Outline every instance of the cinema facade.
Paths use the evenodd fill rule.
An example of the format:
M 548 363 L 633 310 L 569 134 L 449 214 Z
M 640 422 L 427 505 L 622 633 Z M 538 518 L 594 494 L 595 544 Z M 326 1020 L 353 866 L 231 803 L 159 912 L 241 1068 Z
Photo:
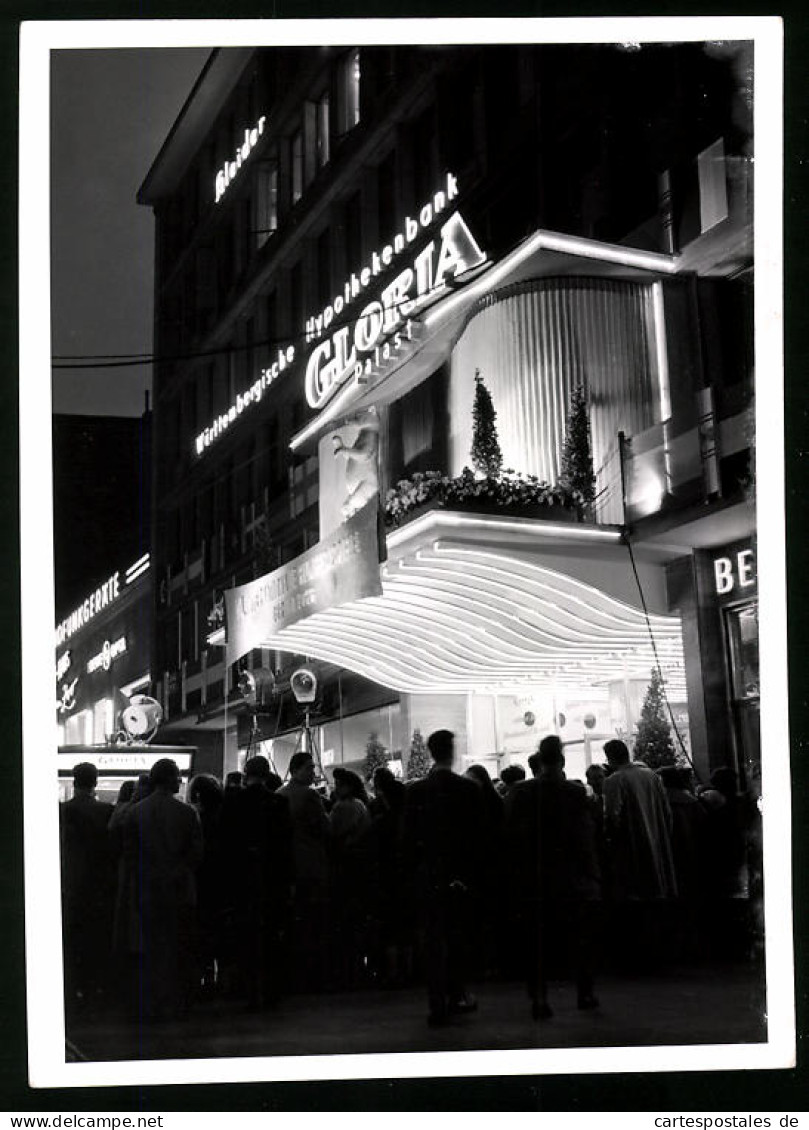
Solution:
M 543 734 L 556 731 L 565 740 L 569 775 L 580 777 L 610 736 L 632 734 L 653 666 L 659 663 L 680 739 L 701 775 L 729 762 L 752 784 L 759 766 L 755 513 L 752 495 L 752 257 L 748 105 L 740 78 L 749 60 L 744 43 L 623 48 L 601 46 L 269 48 L 214 51 L 139 192 L 156 217 L 153 690 L 165 708 L 164 733 L 198 748 L 198 766 L 221 774 L 261 747 L 283 773 L 300 736 L 301 711 L 289 689 L 290 674 L 305 663 L 319 678 L 313 721 L 324 766 L 359 762 L 372 732 L 405 765 L 413 731 L 454 730 L 462 763 L 481 762 L 493 772 L 527 757 Z M 577 388 L 586 394 L 596 484 L 593 506 L 579 507 L 559 486 L 568 415 Z M 491 394 L 504 469 L 495 490 L 470 468 L 476 376 Z M 244 669 L 272 671 L 272 691 L 252 714 L 242 696 Z

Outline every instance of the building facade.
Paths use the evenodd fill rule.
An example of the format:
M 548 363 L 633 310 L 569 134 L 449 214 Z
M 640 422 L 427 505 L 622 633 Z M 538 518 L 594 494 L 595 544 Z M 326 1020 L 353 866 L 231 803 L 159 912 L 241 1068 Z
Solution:
M 152 600 L 149 553 L 89 586 L 83 598 L 64 610 L 55 632 L 56 698 L 60 799 L 67 799 L 72 781 L 72 768 L 78 761 L 92 760 L 100 770 L 99 795 L 114 801 L 120 782 L 149 766 L 143 758 L 115 745 L 122 735 L 119 715 L 134 694 L 149 694 L 151 683 Z
M 232 49 L 214 51 L 141 188 L 137 199 L 155 210 L 156 240 L 153 517 L 154 641 L 152 676 L 170 734 L 192 742 L 213 772 L 236 768 L 252 740 L 262 740 L 282 772 L 300 737 L 300 712 L 288 690 L 290 673 L 306 659 L 319 675 L 316 722 L 324 763 L 357 762 L 372 732 L 404 763 L 414 729 L 452 728 L 463 756 L 494 768 L 525 758 L 548 729 L 564 736 L 572 775 L 580 775 L 608 737 L 633 730 L 651 667 L 660 661 L 681 739 L 701 774 L 729 761 L 748 777 L 757 754 L 754 587 L 743 584 L 743 603 L 726 607 L 722 563 L 739 560 L 755 531 L 750 465 L 752 392 L 751 51 L 741 44 L 616 46 L 558 45 Z M 385 527 L 380 593 L 342 607 L 315 608 L 265 636 L 235 664 L 223 647 L 222 594 L 288 566 L 341 528 L 348 497 L 378 490 Z M 567 423 L 576 390 L 586 395 L 596 496 L 584 509 L 562 491 Z M 483 498 L 471 466 L 476 375 L 492 397 L 504 471 L 496 496 Z M 272 670 L 276 688 L 254 728 L 238 677 L 244 666 Z M 438 477 L 454 485 L 436 509 Z

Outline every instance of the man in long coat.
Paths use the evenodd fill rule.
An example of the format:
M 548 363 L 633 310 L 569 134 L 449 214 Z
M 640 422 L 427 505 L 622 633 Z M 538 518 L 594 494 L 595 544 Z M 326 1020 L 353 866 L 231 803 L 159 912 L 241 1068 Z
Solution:
M 195 809 L 176 798 L 182 781 L 176 762 L 164 757 L 156 762 L 150 772 L 151 793 L 133 808 L 125 824 L 124 835 L 129 838 L 138 863 L 136 878 L 136 901 L 139 925 L 141 1012 L 146 1019 L 169 1017 L 182 1011 L 190 1002 L 196 965 L 194 958 L 194 934 L 196 903 L 196 870 L 202 860 L 203 845 L 200 821 Z
M 554 734 L 542 739 L 538 752 L 528 760 L 536 777 L 513 788 L 508 816 L 507 841 L 512 851 L 520 920 L 523 925 L 527 983 L 534 1019 L 549 1019 L 553 1014 L 547 997 L 549 953 L 554 949 L 569 956 L 577 990 L 577 1002 L 579 1009 L 594 1009 L 598 1003 L 594 995 L 594 942 L 596 915 L 602 892 L 598 837 L 599 810 L 581 782 L 566 780 L 564 772 L 565 760 L 561 740 Z
M 481 788 L 471 780 L 453 773 L 454 737 L 450 731 L 440 730 L 430 735 L 427 742 L 434 764 L 428 777 L 407 784 L 403 818 L 403 868 L 413 881 L 425 933 L 430 1025 L 444 1024 L 452 1013 L 470 1011 L 476 1006 L 466 990 L 470 933 L 472 927 L 474 898 L 479 892 L 483 860 L 486 847 L 484 840 L 485 818 Z
M 632 964 L 654 965 L 662 950 L 662 937 L 670 932 L 672 901 L 678 895 L 672 844 L 672 815 L 665 788 L 658 774 L 640 761 L 631 761 L 628 749 L 624 742 L 616 739 L 605 743 L 604 750 L 610 770 L 604 784 L 604 806 L 606 841 L 610 875 L 613 920 L 612 939 L 618 964 L 632 960 Z
M 282 941 L 288 918 L 292 881 L 292 830 L 288 801 L 270 789 L 271 772 L 268 759 L 259 755 L 247 759 L 244 766 L 244 788 L 226 793 L 221 813 L 220 830 L 223 860 L 232 911 L 236 954 L 231 955 L 239 960 L 239 978 L 245 989 L 250 1007 L 258 1009 L 274 1004 L 280 995 L 284 966 Z
M 624 742 L 617 739 L 605 743 L 604 750 L 611 771 L 604 784 L 605 822 L 612 869 L 613 896 L 616 901 L 666 899 L 675 897 L 677 893 L 674 863 L 671 843 L 672 815 L 665 788 L 659 776 L 641 761 L 631 761 L 628 749 Z
M 108 988 L 114 894 L 114 862 L 108 841 L 107 827 L 114 808 L 95 797 L 98 775 L 96 766 L 87 761 L 73 767 L 74 793 L 72 799 L 60 804 L 60 824 L 62 883 L 63 940 L 65 967 L 65 1001 L 68 1009 L 88 1003 L 89 999 L 102 993 Z

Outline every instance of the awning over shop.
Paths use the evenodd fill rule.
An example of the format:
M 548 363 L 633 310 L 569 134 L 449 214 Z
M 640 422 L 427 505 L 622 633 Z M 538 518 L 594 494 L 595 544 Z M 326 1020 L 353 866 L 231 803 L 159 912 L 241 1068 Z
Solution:
M 671 698 L 685 698 L 680 619 L 657 612 L 644 613 L 628 556 L 617 529 L 571 523 L 432 512 L 388 536 L 388 561 L 381 567 L 382 595 L 322 610 L 265 639 L 262 645 L 338 664 L 403 693 L 495 693 L 521 685 L 597 686 L 622 678 L 647 678 L 659 658 Z M 648 608 L 662 606 L 662 568 L 646 561 L 639 569 Z

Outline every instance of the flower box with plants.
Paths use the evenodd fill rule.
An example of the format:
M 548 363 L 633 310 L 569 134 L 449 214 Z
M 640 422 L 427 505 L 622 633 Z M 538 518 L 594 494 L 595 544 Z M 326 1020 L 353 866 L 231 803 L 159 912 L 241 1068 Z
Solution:
M 589 428 L 584 390 L 574 390 L 559 483 L 552 485 L 533 475 L 502 468 L 502 456 L 495 426 L 496 414 L 490 394 L 480 375 L 476 372 L 473 411 L 473 439 L 470 455 L 473 467 L 465 467 L 460 475 L 453 477 L 438 471 L 417 472 L 407 479 L 403 479 L 387 492 L 384 509 L 386 527 L 396 527 L 428 510 L 436 508 L 572 521 L 591 515 L 594 495 L 594 478 L 590 453 Z

